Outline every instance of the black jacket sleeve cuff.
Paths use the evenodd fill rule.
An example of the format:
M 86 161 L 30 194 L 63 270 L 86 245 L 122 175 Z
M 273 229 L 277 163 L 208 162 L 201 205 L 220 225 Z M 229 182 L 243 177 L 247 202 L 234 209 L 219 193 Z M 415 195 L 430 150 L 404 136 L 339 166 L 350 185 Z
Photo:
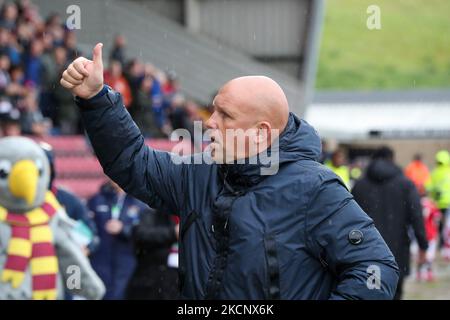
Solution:
M 103 89 L 95 96 L 89 99 L 83 99 L 79 97 L 75 96 L 75 102 L 81 110 L 86 109 L 92 109 L 109 106 L 113 106 L 114 104 L 116 92 L 110 87 L 106 85 L 104 85 Z

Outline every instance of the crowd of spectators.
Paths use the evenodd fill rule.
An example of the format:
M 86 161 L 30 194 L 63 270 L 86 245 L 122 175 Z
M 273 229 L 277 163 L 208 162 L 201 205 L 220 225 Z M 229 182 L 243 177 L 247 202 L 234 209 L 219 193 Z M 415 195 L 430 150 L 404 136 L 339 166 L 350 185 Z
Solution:
M 56 13 L 50 14 L 45 20 L 41 17 L 37 7 L 28 0 L 22 0 L 15 2 L 8 2 L 1 5 L 0 16 L 0 136 L 20 133 L 38 136 L 83 134 L 83 129 L 71 94 L 59 85 L 60 75 L 75 58 L 87 54 L 80 51 L 77 45 L 77 32 L 66 27 L 61 16 Z M 116 35 L 107 62 L 108 66 L 104 75 L 105 83 L 122 94 L 125 105 L 145 136 L 149 138 L 166 138 L 174 129 L 183 128 L 191 130 L 193 121 L 207 118 L 207 111 L 192 101 L 188 101 L 181 93 L 177 75 L 171 70 L 165 72 L 148 63 L 127 55 L 126 38 L 122 35 Z

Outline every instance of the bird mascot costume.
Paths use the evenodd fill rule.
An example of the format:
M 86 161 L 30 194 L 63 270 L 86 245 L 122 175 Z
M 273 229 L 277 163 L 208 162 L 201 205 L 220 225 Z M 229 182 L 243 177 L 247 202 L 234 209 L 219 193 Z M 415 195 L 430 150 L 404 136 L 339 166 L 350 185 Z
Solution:
M 26 299 L 47 300 L 64 298 L 65 290 L 73 294 L 82 296 L 88 299 L 101 299 L 105 291 L 104 285 L 91 267 L 89 262 L 71 235 L 72 222 L 54 196 L 48 189 L 50 172 L 48 160 L 43 150 L 32 140 L 22 137 L 8 137 L 0 139 L 0 299 Z

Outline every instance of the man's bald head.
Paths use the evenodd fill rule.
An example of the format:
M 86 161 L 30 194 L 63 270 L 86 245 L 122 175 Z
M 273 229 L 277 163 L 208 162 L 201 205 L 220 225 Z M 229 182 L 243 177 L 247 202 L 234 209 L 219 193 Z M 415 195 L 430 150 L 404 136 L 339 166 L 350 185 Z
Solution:
M 289 115 L 289 109 L 286 97 L 280 86 L 273 80 L 264 76 L 247 76 L 234 79 L 228 82 L 220 89 L 213 102 L 214 112 L 205 125 L 212 130 L 212 136 L 214 141 L 211 146 L 216 150 L 223 150 L 227 157 L 237 159 L 252 156 L 255 152 L 247 150 L 234 150 L 233 143 L 236 144 L 236 139 L 233 141 L 223 138 L 223 140 L 218 138 L 219 134 L 224 138 L 227 131 L 233 130 L 237 131 L 242 130 L 247 132 L 245 139 L 246 144 L 254 146 L 261 152 L 261 148 L 263 144 L 270 145 L 286 127 Z
M 266 121 L 270 123 L 273 129 L 279 129 L 281 132 L 285 127 L 287 123 L 289 112 L 289 108 L 287 99 L 281 87 L 275 81 L 268 77 L 264 76 L 244 76 L 232 80 L 226 83 L 219 91 L 214 101 L 218 99 L 229 103 L 230 106 L 238 108 L 241 117 L 248 117 L 256 122 L 261 121 Z

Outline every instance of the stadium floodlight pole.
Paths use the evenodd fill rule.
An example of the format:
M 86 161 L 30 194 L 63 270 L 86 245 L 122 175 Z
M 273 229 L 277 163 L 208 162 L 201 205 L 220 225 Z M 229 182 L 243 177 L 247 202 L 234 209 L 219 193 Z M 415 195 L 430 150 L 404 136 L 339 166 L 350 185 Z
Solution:
M 303 63 L 303 68 L 301 68 L 299 77 L 304 81 L 304 103 L 306 107 L 312 102 L 316 78 L 319 50 L 323 24 L 325 5 L 325 0 L 311 0 L 309 6 L 310 10 L 309 14 L 309 18 L 306 35 L 305 51 Z

